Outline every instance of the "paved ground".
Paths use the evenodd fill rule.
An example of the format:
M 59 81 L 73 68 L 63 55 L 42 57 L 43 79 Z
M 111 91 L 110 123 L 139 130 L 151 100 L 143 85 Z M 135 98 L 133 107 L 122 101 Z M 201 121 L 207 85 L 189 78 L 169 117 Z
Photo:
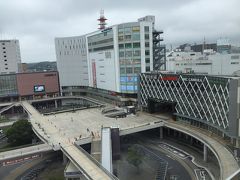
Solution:
M 73 144 L 74 142 L 69 139 L 63 134 L 61 134 L 55 125 L 51 122 L 44 116 L 39 113 L 35 108 L 28 103 L 26 102 L 22 102 L 24 109 L 29 113 L 31 122 L 33 127 L 33 129 L 43 141 L 47 142 L 52 148 L 56 150 L 60 148 L 74 164 L 80 171 L 84 170 L 86 173 L 90 178 L 98 180 L 103 179 L 111 179 L 108 173 L 107 173 L 96 164 L 90 159 Z M 67 127 L 68 130 L 69 128 L 67 124 L 63 127 Z
M 49 115 L 44 117 L 59 131 L 59 133 L 71 141 L 74 141 L 74 138 L 85 137 L 91 137 L 92 133 L 97 137 L 101 137 L 101 128 L 102 126 L 107 127 L 120 127 L 120 129 L 123 129 L 137 126 L 151 122 L 159 121 L 159 119 L 149 116 L 148 116 L 144 113 L 140 113 L 136 116 L 137 115 L 130 115 L 125 118 L 110 118 L 106 117 L 101 113 L 101 109 L 97 108 L 91 108 L 93 109 L 80 110 L 73 112 L 64 113 L 60 113 L 55 115 Z

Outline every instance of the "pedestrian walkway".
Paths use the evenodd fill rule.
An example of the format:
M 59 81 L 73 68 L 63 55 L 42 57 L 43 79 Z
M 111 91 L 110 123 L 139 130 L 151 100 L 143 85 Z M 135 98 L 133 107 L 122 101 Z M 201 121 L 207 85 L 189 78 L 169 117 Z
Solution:
M 62 135 L 61 134 L 54 124 L 47 120 L 47 118 L 42 115 L 31 105 L 27 102 L 25 100 L 22 104 L 24 108 L 28 113 L 30 117 L 30 120 L 33 126 L 33 128 L 38 135 L 42 139 L 50 145 L 53 149 L 58 150 L 56 149 L 61 149 L 63 152 L 72 162 L 83 174 L 90 179 L 97 180 L 99 180 L 118 179 L 112 175 L 99 165 L 95 163 L 85 154 L 81 151 L 73 144 L 74 142 Z
M 0 161 L 4 161 L 4 160 L 16 158 L 29 155 L 37 153 L 47 152 L 52 150 L 52 147 L 47 144 L 38 144 L 40 145 L 36 145 L 23 148 L 13 150 L 2 152 L 0 154 Z

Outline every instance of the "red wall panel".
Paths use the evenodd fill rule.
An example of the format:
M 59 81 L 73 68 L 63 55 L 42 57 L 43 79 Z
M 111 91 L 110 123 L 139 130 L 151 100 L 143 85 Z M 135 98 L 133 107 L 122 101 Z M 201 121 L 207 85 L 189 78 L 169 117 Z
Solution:
M 34 95 L 40 94 L 55 93 L 59 92 L 59 84 L 58 73 L 56 72 L 37 72 L 35 73 L 21 73 L 17 74 L 17 82 L 18 92 L 20 96 L 26 96 L 36 94 Z M 34 92 L 34 86 L 36 86 L 37 85 L 44 85 L 45 87 L 45 92 L 41 93 Z

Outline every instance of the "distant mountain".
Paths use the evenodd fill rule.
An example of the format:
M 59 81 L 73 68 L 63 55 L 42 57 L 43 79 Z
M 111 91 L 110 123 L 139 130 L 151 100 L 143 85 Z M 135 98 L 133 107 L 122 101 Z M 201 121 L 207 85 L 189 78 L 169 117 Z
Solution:
M 34 63 L 29 63 L 25 64 L 27 65 L 27 70 L 28 72 L 32 72 L 47 71 L 56 71 L 57 69 L 57 67 L 56 62 L 53 62 L 46 61 L 42 62 Z

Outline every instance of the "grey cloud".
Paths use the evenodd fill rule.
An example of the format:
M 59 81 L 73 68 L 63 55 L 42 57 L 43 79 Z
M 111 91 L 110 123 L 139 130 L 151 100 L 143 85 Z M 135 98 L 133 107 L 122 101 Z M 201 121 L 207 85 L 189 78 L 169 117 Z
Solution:
M 240 30 L 240 14 L 238 11 L 240 4 L 240 0 L 140 0 L 124 0 L 120 1 L 112 0 L 90 0 L 86 1 L 78 0 L 20 0 L 11 0 L 7 1 L 0 1 L 0 33 L 2 33 L 2 37 L 16 38 L 20 40 L 22 59 L 23 62 L 29 62 L 47 60 L 55 60 L 54 37 L 81 35 L 93 31 L 97 29 L 97 19 L 101 8 L 105 9 L 105 14 L 108 19 L 108 25 L 131 21 L 135 21 L 140 17 L 151 14 L 156 16 L 156 28 L 164 30 L 164 39 L 166 44 L 178 44 L 188 42 L 192 43 L 202 41 L 204 37 L 211 42 L 215 41 L 220 37 L 227 37 L 231 38 L 233 42 L 239 42 L 240 38 L 239 34 Z

